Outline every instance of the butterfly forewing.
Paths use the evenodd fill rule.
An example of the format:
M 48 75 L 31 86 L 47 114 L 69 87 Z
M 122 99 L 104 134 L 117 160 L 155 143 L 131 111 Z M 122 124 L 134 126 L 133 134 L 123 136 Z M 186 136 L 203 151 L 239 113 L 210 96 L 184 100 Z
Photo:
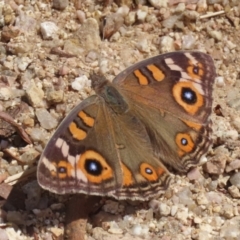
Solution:
M 136 116 L 144 123 L 149 133 L 155 153 L 159 160 L 181 171 L 187 171 L 192 165 L 196 165 L 199 161 L 202 155 L 206 153 L 211 143 L 211 122 L 210 118 L 212 102 L 212 88 L 216 74 L 213 61 L 210 56 L 200 52 L 173 52 L 151 58 L 133 66 L 123 72 L 114 79 L 114 83 L 118 86 L 121 93 L 126 99 L 130 99 L 131 108 Z

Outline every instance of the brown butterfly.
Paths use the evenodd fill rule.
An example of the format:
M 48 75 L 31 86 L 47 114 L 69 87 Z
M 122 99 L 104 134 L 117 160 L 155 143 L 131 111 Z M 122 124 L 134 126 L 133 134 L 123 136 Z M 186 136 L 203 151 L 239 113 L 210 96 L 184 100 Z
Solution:
M 179 51 L 156 56 L 133 65 L 122 72 L 111 83 L 102 76 L 92 75 L 93 85 L 96 94 L 86 99 L 73 109 L 63 121 L 47 145 L 40 159 L 37 173 L 39 184 L 45 189 L 59 194 L 74 193 L 83 193 L 91 195 L 111 196 L 117 199 L 148 200 L 167 187 L 170 179 L 169 166 L 184 173 L 198 163 L 202 155 L 206 153 L 211 143 L 211 123 L 210 116 L 212 109 L 212 88 L 216 74 L 213 60 L 209 55 L 195 51 Z

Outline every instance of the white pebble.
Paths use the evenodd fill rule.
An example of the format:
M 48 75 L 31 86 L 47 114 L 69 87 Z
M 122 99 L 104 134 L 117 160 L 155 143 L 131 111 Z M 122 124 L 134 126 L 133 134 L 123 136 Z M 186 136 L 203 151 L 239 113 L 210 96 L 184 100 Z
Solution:
M 216 77 L 215 81 L 217 86 L 220 87 L 224 87 L 225 85 L 224 78 L 221 76 L 217 76 L 219 77 Z
M 177 205 L 173 205 L 171 208 L 171 216 L 175 216 L 175 214 L 176 214 L 178 210 L 178 206 Z
M 155 212 L 157 210 L 158 210 L 160 203 L 161 202 L 155 199 L 153 199 L 148 203 L 150 204 L 148 204 L 151 209 Z
M 159 211 L 162 216 L 168 216 L 169 215 L 171 211 L 169 206 L 168 205 L 164 203 L 160 203 L 159 206 Z
M 71 83 L 71 87 L 75 90 L 79 91 L 84 89 L 85 87 L 89 87 L 91 86 L 91 82 L 87 77 L 86 75 L 82 75 L 82 76 L 75 78 L 75 80 Z
M 225 135 L 225 139 L 237 140 L 238 138 L 238 132 L 235 130 L 230 130 L 226 132 Z
M 128 15 L 129 11 L 130 10 L 128 6 L 124 5 L 120 7 L 117 11 L 117 13 L 123 16 L 124 17 Z
M 137 42 L 136 47 L 140 52 L 146 52 L 144 53 L 149 52 L 150 52 L 149 44 L 147 39 L 145 38 L 146 39 L 142 39 Z
M 147 12 L 140 9 L 138 10 L 137 11 L 137 19 L 142 22 L 144 22 L 146 18 L 147 14 Z
M 184 35 L 182 38 L 182 48 L 188 50 L 192 49 L 193 48 L 196 41 L 195 37 L 194 36 L 189 34 L 190 35 Z
M 0 96 L 0 100 L 4 100 L 5 101 L 10 99 L 12 95 L 12 92 L 10 88 L 1 87 Z
M 85 12 L 81 10 L 77 10 L 76 14 L 78 19 L 80 23 L 82 23 L 86 20 L 86 16 Z
M 18 65 L 18 69 L 21 71 L 25 71 L 28 66 L 32 61 L 30 58 L 26 57 L 22 57 L 19 61 Z
M 46 22 L 42 22 L 40 25 L 40 28 L 43 39 L 46 40 L 52 39 L 56 38 L 56 36 L 58 29 L 57 25 L 53 22 L 47 21 Z
M 158 8 L 165 7 L 165 9 L 168 5 L 168 0 L 149 0 L 149 2 L 153 7 Z
M 161 46 L 161 51 L 164 52 L 170 52 L 175 50 L 174 47 L 174 42 L 173 38 L 172 38 L 168 36 L 165 36 L 161 38 L 161 44 L 160 42 Z
M 179 208 L 177 213 L 176 216 L 177 219 L 184 223 L 187 223 L 188 213 L 189 215 L 188 211 L 188 208 L 184 207 L 180 208 Z
M 142 226 L 138 224 L 137 224 L 133 226 L 132 230 L 132 234 L 136 236 L 138 236 L 142 235 Z
M 182 13 L 185 9 L 185 3 L 179 3 L 175 9 L 175 12 L 178 13 Z
M 209 30 L 208 32 L 210 36 L 217 40 L 217 41 L 221 41 L 222 39 L 222 32 L 215 30 Z

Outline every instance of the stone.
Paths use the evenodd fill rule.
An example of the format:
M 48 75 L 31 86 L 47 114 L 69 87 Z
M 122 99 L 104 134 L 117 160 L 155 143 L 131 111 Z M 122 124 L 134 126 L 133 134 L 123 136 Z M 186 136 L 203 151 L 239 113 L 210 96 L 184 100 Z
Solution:
M 207 198 L 204 193 L 200 193 L 197 197 L 196 200 L 199 205 L 207 205 L 209 202 Z
M 153 7 L 158 8 L 165 7 L 166 8 L 168 4 L 168 0 L 149 0 L 149 2 Z
M 220 87 L 224 87 L 225 85 L 224 77 L 223 76 L 219 76 L 215 78 L 215 80 L 216 86 Z
M 226 170 L 227 173 L 232 171 L 235 170 L 240 169 L 240 159 L 237 159 L 232 161 L 226 166 L 225 172 Z
M 63 101 L 64 94 L 63 90 L 57 90 L 59 91 L 53 90 L 51 92 L 50 90 L 47 94 L 47 100 L 52 103 L 59 103 Z
M 22 57 L 17 60 L 18 64 L 18 69 L 23 72 L 24 71 L 26 70 L 29 65 L 32 61 L 29 57 Z
M 161 38 L 160 47 L 161 45 L 161 51 L 164 52 L 170 52 L 175 50 L 174 47 L 174 39 L 168 36 L 165 36 Z
M 221 227 L 220 234 L 220 238 L 223 239 L 238 239 L 238 238 L 240 235 L 240 227 L 239 229 L 240 223 L 240 216 L 236 216 L 238 217 L 233 217 L 232 219 L 224 221 L 223 227 L 222 225 Z
M 175 9 L 174 12 L 177 13 L 182 13 L 185 9 L 185 3 L 179 3 Z
M 222 39 L 222 32 L 220 31 L 209 29 L 208 32 L 209 35 L 213 38 L 218 41 L 221 41 Z
M 32 147 L 28 147 L 27 149 L 20 157 L 21 160 L 28 165 L 30 165 L 34 163 L 36 158 L 40 155 L 40 153 Z
M 12 88 L 6 87 L 1 87 L 0 96 L 0 100 L 6 101 L 7 100 L 11 99 L 13 95 L 13 93 L 11 89 Z
M 105 21 L 104 26 L 101 27 L 102 35 L 103 33 L 103 38 L 109 39 L 113 34 L 117 33 L 117 32 L 121 26 L 123 26 L 124 21 L 124 17 L 119 13 L 117 13 L 119 12 L 108 15 L 105 19 Z
M 240 198 L 240 191 L 238 187 L 233 185 L 229 187 L 228 190 L 228 191 L 233 198 Z
M 86 52 L 87 53 L 92 50 L 99 50 L 99 45 L 101 44 L 101 40 L 99 32 L 99 26 L 97 20 L 93 18 L 87 18 L 86 20 L 79 28 L 75 33 L 73 37 L 77 40 L 82 50 L 82 52 Z M 64 45 L 64 49 L 65 51 L 65 47 Z M 72 53 L 75 54 L 77 53 Z
M 109 223 L 109 227 L 108 232 L 112 234 L 122 234 L 123 232 L 124 231 L 120 228 L 119 228 L 118 224 L 114 221 L 112 221 Z
M 38 108 L 40 109 L 37 109 L 35 113 L 37 117 L 38 120 L 43 128 L 49 130 L 56 128 L 58 124 L 58 122 L 47 110 L 43 108 Z
M 104 206 L 103 205 L 103 210 L 106 212 L 114 214 L 118 213 L 119 203 L 115 201 L 109 200 L 107 201 L 106 202 Z
M 37 87 L 35 84 L 35 83 L 32 82 L 30 86 L 26 89 L 26 95 L 30 103 L 33 107 L 43 107 L 44 105 L 43 101 L 44 95 L 44 93 L 42 89 Z
M 181 206 L 183 207 L 179 207 L 178 210 L 176 214 L 176 218 L 182 222 L 185 223 L 187 223 L 188 213 L 189 215 L 188 208 Z
M 87 77 L 86 75 L 82 75 L 82 76 L 75 78 L 73 82 L 71 83 L 71 87 L 75 90 L 79 91 L 83 91 L 85 87 L 86 88 L 90 88 L 91 86 L 91 82 Z
M 68 0 L 53 0 L 52 6 L 54 6 L 52 7 L 58 10 L 63 10 L 68 6 L 69 2 Z
M 239 188 L 240 190 L 240 172 L 235 173 L 232 177 L 231 175 L 230 180 L 231 184 Z
M 158 207 L 159 207 L 159 211 L 161 216 L 166 216 L 170 215 L 171 210 L 169 206 L 168 205 L 164 203 L 160 203 Z
M 58 27 L 57 26 L 54 22 L 46 21 L 47 22 L 42 22 L 40 25 L 40 29 L 42 36 L 44 40 L 51 40 L 55 38 L 57 38 Z
M 141 9 L 138 9 L 136 13 L 137 18 L 140 22 L 144 22 L 147 16 L 147 12 Z
M 190 34 L 188 35 L 184 35 L 182 38 L 182 49 L 190 50 L 194 48 L 196 40 L 194 36 Z

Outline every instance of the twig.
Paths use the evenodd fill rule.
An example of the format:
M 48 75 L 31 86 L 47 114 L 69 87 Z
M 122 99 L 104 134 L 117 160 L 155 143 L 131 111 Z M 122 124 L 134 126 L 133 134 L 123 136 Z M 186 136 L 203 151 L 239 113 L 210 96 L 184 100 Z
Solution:
M 204 15 L 200 16 L 200 19 L 208 18 L 220 15 L 225 13 L 225 11 L 223 10 L 221 11 L 215 12 L 211 12 Z
M 3 152 L 7 154 L 12 158 L 16 160 L 20 165 L 24 165 L 25 164 L 22 160 L 12 153 L 9 149 L 6 148 L 2 150 Z
M 68 58 L 77 57 L 77 55 L 75 54 L 71 54 L 66 52 L 62 50 L 57 47 L 53 47 L 50 51 L 51 54 L 58 55 L 60 57 L 64 57 Z
M 25 131 L 22 126 L 21 127 L 18 123 L 17 124 L 14 120 L 10 115 L 5 112 L 0 111 L 0 119 L 1 119 L 7 122 L 13 126 L 15 127 L 19 134 L 25 142 L 30 143 L 28 144 L 32 144 L 32 142 L 28 135 Z
M 4 182 L 10 184 L 8 185 L 13 185 L 20 181 L 24 180 L 25 178 L 30 176 L 31 175 L 36 172 L 37 167 L 35 166 L 33 167 L 28 169 L 23 172 L 18 173 L 14 175 L 8 177 Z

